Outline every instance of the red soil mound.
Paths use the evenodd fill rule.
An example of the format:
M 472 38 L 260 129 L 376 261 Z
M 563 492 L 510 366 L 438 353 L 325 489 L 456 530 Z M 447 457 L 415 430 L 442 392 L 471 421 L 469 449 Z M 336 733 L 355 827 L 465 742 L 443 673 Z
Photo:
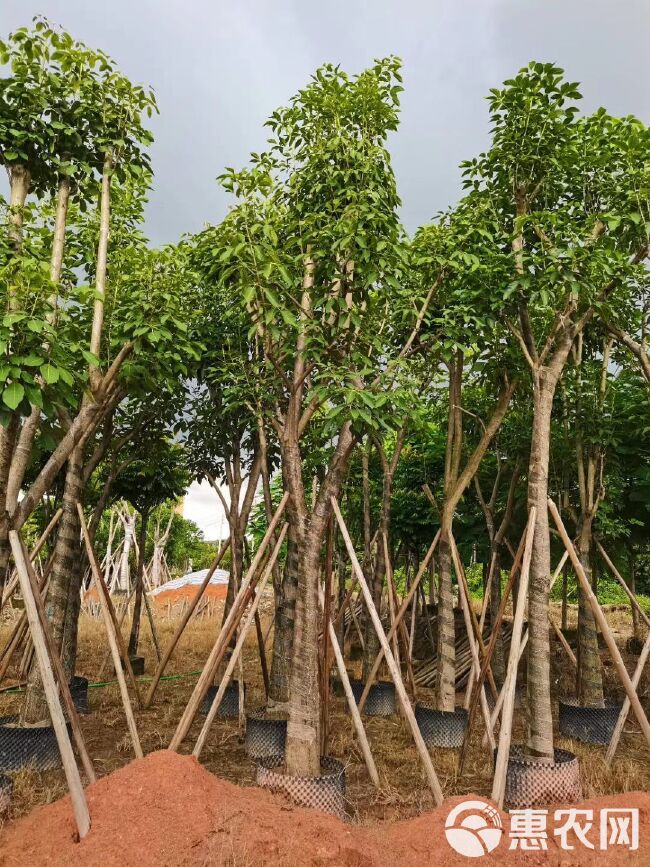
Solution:
M 188 585 L 183 587 L 168 590 L 164 590 L 149 598 L 156 604 L 161 605 L 166 605 L 169 601 L 173 605 L 184 598 L 191 602 L 195 597 L 199 589 L 197 585 Z M 212 601 L 225 599 L 227 594 L 227 584 L 209 584 L 202 596 L 202 600 L 208 599 Z
M 136 865 L 142 867 L 157 865 L 254 865 L 372 867 L 400 865 L 407 867 L 467 867 L 471 860 L 452 851 L 444 836 L 444 821 L 452 805 L 471 797 L 450 799 L 441 808 L 404 822 L 366 827 L 353 826 L 317 812 L 291 807 L 278 797 L 254 788 L 241 788 L 212 776 L 193 759 L 162 750 L 104 777 L 87 789 L 93 828 L 82 842 L 74 843 L 74 828 L 69 797 L 35 810 L 30 815 L 8 826 L 0 836 L 0 865 Z M 587 802 L 580 807 L 638 807 L 640 811 L 640 844 L 637 853 L 619 846 L 607 852 L 592 852 L 577 842 L 571 853 L 559 849 L 550 833 L 547 853 L 508 851 L 509 840 L 503 839 L 495 851 L 476 862 L 486 866 L 501 863 L 515 867 L 537 867 L 541 865 L 606 867 L 650 864 L 650 794 L 633 793 Z M 504 828 L 509 829 L 508 816 L 503 816 Z

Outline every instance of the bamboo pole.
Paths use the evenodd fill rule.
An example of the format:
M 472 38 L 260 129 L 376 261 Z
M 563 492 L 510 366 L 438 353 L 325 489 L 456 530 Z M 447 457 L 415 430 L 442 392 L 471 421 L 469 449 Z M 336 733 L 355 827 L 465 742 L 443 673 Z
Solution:
M 218 666 L 243 612 L 243 607 L 247 604 L 251 585 L 254 587 L 254 580 L 264 552 L 272 537 L 289 498 L 289 493 L 285 492 L 257 551 L 248 569 L 226 619 L 222 627 L 180 720 L 168 748 L 176 751 L 189 731 L 201 703 L 216 672 Z
M 515 690 L 525 606 L 527 594 L 536 518 L 536 507 L 533 505 L 529 513 L 514 621 L 505 683 L 503 707 L 491 797 L 501 810 L 504 801 L 507 770 L 512 732 Z
M 68 680 L 64 671 L 59 651 L 53 640 L 41 597 L 37 578 L 27 554 L 22 538 L 18 532 L 10 531 L 10 541 L 18 574 L 20 579 L 19 570 L 23 570 L 29 582 L 34 605 L 38 615 L 40 626 L 65 708 L 67 713 L 74 739 L 85 771 L 90 783 L 96 782 L 96 777 L 93 765 L 87 750 L 81 729 L 79 718 L 70 691 Z
M 211 565 L 195 596 L 176 629 L 173 636 L 160 661 L 152 679 L 150 686 L 144 701 L 144 709 L 149 708 L 161 678 L 178 643 L 186 627 L 218 567 L 230 545 L 230 538 L 223 547 Z
M 393 657 L 387 637 L 384 631 L 371 594 L 356 555 L 350 536 L 335 498 L 332 496 L 331 503 L 353 568 L 359 580 L 369 614 L 384 652 L 384 656 L 395 685 L 404 713 L 411 730 L 415 744 L 422 761 L 427 779 L 437 805 L 441 804 L 444 798 L 436 773 L 416 720 L 398 668 Z
M 639 604 L 635 595 L 631 590 L 605 551 L 600 541 L 596 540 L 596 545 L 599 552 L 612 573 L 630 599 L 630 603 L 636 610 L 650 629 L 650 619 L 645 613 Z
M 233 673 L 235 666 L 241 658 L 241 653 L 250 627 L 254 620 L 265 587 L 270 577 L 289 526 L 285 523 L 277 540 L 270 558 L 264 570 L 253 596 L 253 600 L 249 611 L 243 623 L 240 627 L 236 644 L 220 682 L 219 687 L 210 707 L 192 753 L 195 758 L 199 759 L 209 732 Z M 240 680 L 240 696 L 243 696 L 243 684 Z
M 476 641 L 473 634 L 473 626 L 470 615 L 471 603 L 466 582 L 462 580 L 459 584 L 459 593 L 472 660 L 473 668 L 476 677 L 479 677 L 481 666 Z M 491 749 L 493 750 L 496 746 L 490 719 L 490 713 L 485 692 L 485 686 L 481 683 L 480 692 L 480 702 L 486 730 Z M 462 569 L 459 553 L 453 535 L 450 535 L 450 544 L 452 557 L 457 572 L 460 576 Z
M 403 618 L 397 625 L 398 633 L 402 640 L 402 649 L 404 654 L 411 695 L 415 699 L 416 693 L 416 689 L 409 644 L 409 637 L 404 622 Z M 394 578 L 394 574 L 389 554 L 387 540 L 384 535 L 384 554 L 386 565 L 388 587 L 392 594 L 393 603 L 391 607 L 391 628 L 396 619 L 396 610 L 398 597 Z
M 348 705 L 369 775 L 376 788 L 380 785 L 378 773 L 359 711 L 351 687 L 349 677 L 334 626 L 330 619 L 327 624 L 327 628 L 330 644 L 333 650 L 337 667 Z M 319 589 L 320 608 L 324 610 L 324 602 L 322 590 Z
M 58 523 L 63 513 L 63 508 L 59 508 L 52 518 L 43 532 L 37 541 L 29 554 L 29 560 L 33 562 L 49 537 L 51 533 Z M 0 614 L 6 603 L 12 595 L 18 583 L 18 576 L 16 574 L 3 594 L 2 601 L 0 605 Z
M 559 533 L 571 559 L 574 570 L 592 610 L 596 621 L 603 635 L 618 674 L 648 744 L 650 744 L 650 724 L 626 668 L 606 618 L 597 600 L 571 541 L 567 533 L 556 506 L 549 497 L 548 505 Z
M 617 749 L 630 709 L 630 702 L 628 697 L 626 696 L 622 707 L 607 750 L 605 756 L 605 761 L 607 765 L 611 764 Z M 650 632 L 649 632 L 638 660 L 632 680 L 633 687 L 637 689 L 650 653 Z
M 456 569 L 458 582 L 462 582 L 465 594 L 468 600 L 470 599 L 469 588 L 464 569 L 452 534 L 450 534 L 450 546 L 456 549 L 455 565 Z M 469 610 L 470 620 L 476 640 L 480 649 L 482 657 L 485 659 L 486 655 L 486 648 L 476 616 L 470 603 Z M 486 675 L 495 700 L 498 695 L 498 690 L 496 686 L 490 664 L 491 659 L 487 661 Z
M 137 588 L 133 587 L 130 592 L 119 615 L 117 622 L 118 631 L 121 633 L 121 629 L 128 612 L 130 602 Z M 97 679 L 101 680 L 106 666 L 111 658 L 111 652 L 109 647 L 106 653 L 98 672 Z M 106 579 L 103 580 L 106 585 L 110 596 L 110 592 Z
M 388 640 L 392 639 L 397 627 L 402 620 L 407 610 L 409 605 L 415 594 L 432 556 L 438 543 L 440 535 L 440 531 L 438 531 L 433 540 L 403 601 L 388 634 Z M 384 656 L 384 651 L 382 646 L 380 648 L 361 696 L 358 705 L 360 714 L 362 712 L 370 689 L 374 681 Z
M 84 838 L 90 830 L 91 822 L 83 787 L 70 740 L 49 655 L 47 642 L 41 626 L 37 604 L 33 593 L 21 540 L 17 532 L 12 530 L 9 535 L 28 620 L 50 715 L 57 741 L 71 798 L 73 811 L 80 838 Z M 60 685 L 63 692 L 67 685 L 64 678 Z
M 471 699 L 468 712 L 468 722 L 459 758 L 458 773 L 462 773 L 467 754 L 469 739 L 469 733 L 478 704 L 480 688 L 483 684 L 488 665 L 492 658 L 510 594 L 512 590 L 516 574 L 519 570 L 525 547 L 526 529 L 522 535 L 509 575 L 492 628 L 486 652 L 478 678 L 473 683 Z
M 499 693 L 498 697 L 491 714 L 491 725 L 494 727 L 499 716 L 505 695 L 505 682 Z M 549 595 L 561 571 L 568 556 L 568 552 L 565 551 L 552 577 L 549 587 Z M 528 627 L 523 634 L 519 651 L 519 661 L 520 661 L 526 648 L 529 636 Z M 484 733 L 482 743 L 484 747 L 487 745 L 487 738 Z M 549 611 L 549 622 L 554 625 Z M 571 655 L 573 655 L 570 648 Z
M 95 554 L 89 534 L 81 504 L 77 503 L 81 527 L 89 561 L 103 602 L 104 617 L 111 651 L 117 677 L 122 691 L 123 700 L 126 696 L 125 710 L 130 729 L 132 715 L 131 706 L 119 658 L 116 663 L 114 648 L 117 647 L 122 662 L 126 670 L 135 694 L 138 706 L 142 707 L 139 690 L 133 672 L 127 649 L 124 644 L 110 596 Z M 139 743 L 133 719 L 132 739 L 135 734 L 134 748 L 136 748 L 136 756 L 139 749 Z

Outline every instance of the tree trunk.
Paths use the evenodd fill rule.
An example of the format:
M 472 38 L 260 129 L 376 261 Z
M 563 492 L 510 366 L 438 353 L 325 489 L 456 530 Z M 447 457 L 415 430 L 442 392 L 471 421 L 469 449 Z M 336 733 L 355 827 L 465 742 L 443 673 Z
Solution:
M 10 527 L 9 504 L 7 498 L 7 489 L 11 464 L 19 425 L 19 417 L 17 413 L 11 413 L 7 427 L 0 427 L 0 599 L 4 590 L 11 553 L 9 544 L 8 535 Z
M 339 494 L 354 443 L 350 425 L 346 423 L 339 433 L 337 447 L 319 491 L 315 506 L 307 522 L 301 471 L 301 459 L 297 438 L 290 435 L 282 442 L 283 465 L 286 469 L 285 477 L 295 505 L 289 513 L 297 522 L 298 549 L 299 561 L 292 664 L 289 694 L 289 719 L 287 728 L 286 757 L 288 774 L 303 776 L 318 776 L 320 772 L 320 711 L 318 635 L 320 622 L 318 600 L 318 591 L 320 576 L 320 553 L 331 510 L 330 498 Z
M 629 558 L 629 576 L 628 585 L 630 590 L 635 597 L 636 593 L 636 559 L 633 551 L 630 551 Z M 631 605 L 633 629 L 633 636 L 638 639 L 641 637 L 640 626 L 640 620 L 638 611 L 635 605 Z
M 136 572 L 135 597 L 133 613 L 128 649 L 129 657 L 137 656 L 138 651 L 143 595 L 145 591 L 144 586 L 144 574 L 145 554 L 147 535 L 147 528 L 149 516 L 149 509 L 145 508 L 141 514 L 140 532 L 138 546 L 139 546 Z
M 299 554 L 294 528 L 290 525 L 287 535 L 287 556 L 282 581 L 276 592 L 276 605 L 274 619 L 274 632 L 273 653 L 270 676 L 269 695 L 270 703 L 275 706 L 287 704 L 289 695 L 289 683 L 294 635 L 295 609 L 298 584 Z
M 438 552 L 440 575 L 440 583 L 437 613 L 437 664 L 436 685 L 437 705 L 439 710 L 450 712 L 455 711 L 455 635 L 451 549 L 449 539 L 451 531 L 451 517 L 443 515 Z
M 598 636 L 594 616 L 588 600 L 581 586 L 578 586 L 578 653 L 577 694 L 582 707 L 604 707 L 602 671 L 598 646 Z M 578 555 L 588 580 L 592 583 L 592 565 L 591 554 L 593 541 L 591 520 L 585 519 L 582 523 L 578 545 Z
M 78 596 L 80 577 L 80 527 L 76 503 L 82 500 L 82 455 L 79 449 L 75 449 L 70 457 L 66 474 L 62 506 L 63 513 L 58 526 L 58 532 L 53 554 L 53 564 L 45 604 L 45 612 L 55 644 L 61 650 L 63 643 L 69 602 L 74 594 Z M 21 716 L 22 723 L 33 724 L 49 717 L 38 666 L 33 664 L 29 673 L 28 684 Z M 68 653 L 64 661 L 66 673 L 70 678 L 74 673 L 74 658 Z
M 536 518 L 529 578 L 529 609 L 528 614 L 529 630 L 528 653 L 528 733 L 526 751 L 528 755 L 548 760 L 553 760 L 553 726 L 551 710 L 550 658 L 548 616 L 548 595 L 551 567 L 548 515 L 548 475 L 552 405 L 556 381 L 547 379 L 543 370 L 535 378 L 533 391 L 534 409 L 528 477 L 528 508 L 536 507 Z
M 561 629 L 565 632 L 568 628 L 568 583 L 569 565 L 567 561 L 563 567 L 562 576 L 562 596 L 561 619 Z

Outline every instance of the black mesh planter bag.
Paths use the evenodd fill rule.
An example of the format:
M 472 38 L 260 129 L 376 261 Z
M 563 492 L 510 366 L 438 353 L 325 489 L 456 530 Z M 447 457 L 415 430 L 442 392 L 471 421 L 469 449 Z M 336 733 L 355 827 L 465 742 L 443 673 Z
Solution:
M 371 686 L 363 710 L 364 713 L 369 716 L 390 716 L 394 714 L 396 709 L 395 688 L 392 681 L 378 681 Z M 365 685 L 361 680 L 351 680 L 350 685 L 357 705 L 361 698 Z
M 297 806 L 313 808 L 336 816 L 342 819 L 346 819 L 345 800 L 345 769 L 341 762 L 331 757 L 321 757 L 321 775 L 317 777 L 308 777 L 290 776 L 279 769 L 284 761 L 284 756 L 269 756 L 260 760 L 257 768 L 256 781 L 259 786 L 268 790 L 286 795 Z
M 134 656 L 129 659 L 131 666 L 134 676 L 139 676 L 144 675 L 145 671 L 145 661 L 144 657 L 140 656 Z
M 415 704 L 415 717 L 424 741 L 427 747 L 461 748 L 468 722 L 468 711 L 461 707 L 457 707 L 454 712 L 440 711 L 420 702 Z
M 0 717 L 0 772 L 17 770 L 27 767 L 31 767 L 37 770 L 50 770 L 59 768 L 61 764 L 61 758 L 53 726 L 36 726 L 24 727 L 16 725 L 19 717 Z M 68 732 L 72 731 L 68 722 Z
M 603 708 L 589 707 L 583 707 L 574 699 L 566 698 L 559 702 L 559 729 L 562 734 L 590 744 L 601 745 L 608 745 L 611 740 L 622 706 L 608 703 Z
M 226 688 L 219 708 L 216 715 L 221 718 L 237 718 L 239 714 L 239 681 L 232 681 Z M 219 689 L 219 685 L 211 685 L 208 690 L 200 706 L 200 714 L 207 715 L 214 699 Z M 244 696 L 246 687 L 244 683 Z
M 573 803 L 582 800 L 582 792 L 578 757 L 566 750 L 554 749 L 554 763 L 546 763 L 536 759 L 526 757 L 522 746 L 516 745 L 511 747 L 506 775 L 505 803 L 514 808 L 521 809 L 547 806 L 554 803 Z
M 249 712 L 246 717 L 245 751 L 252 759 L 261 759 L 267 756 L 284 757 L 287 727 L 287 716 L 273 712 L 269 712 L 263 707 Z
M 90 712 L 88 702 L 88 688 L 89 682 L 87 678 L 75 675 L 71 680 L 69 684 L 70 693 L 75 707 L 78 714 L 87 714 Z
M 4 817 L 8 811 L 13 797 L 13 782 L 11 778 L 3 774 L 0 774 L 0 818 Z

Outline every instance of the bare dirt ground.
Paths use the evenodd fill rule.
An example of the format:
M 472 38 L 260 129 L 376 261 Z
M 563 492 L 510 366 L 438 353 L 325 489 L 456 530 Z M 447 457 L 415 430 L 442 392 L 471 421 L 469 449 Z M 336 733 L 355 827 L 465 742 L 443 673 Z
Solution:
M 331 697 L 329 753 L 343 761 L 347 768 L 347 794 L 352 823 L 367 826 L 412 818 L 433 809 L 434 803 L 425 783 L 409 731 L 399 715 L 389 719 L 367 718 L 367 731 L 382 782 L 378 791 L 369 782 L 343 698 Z M 166 672 L 179 678 L 162 681 L 151 709 L 135 712 L 144 754 L 164 749 L 168 744 L 215 637 L 220 621 L 220 610 L 215 617 L 197 619 L 190 624 Z M 574 751 L 580 758 L 585 798 L 650 790 L 650 753 L 631 714 L 615 760 L 609 769 L 603 761 L 604 750 L 558 736 L 557 746 Z M 128 764 L 134 758 L 116 683 L 89 690 L 90 715 L 82 717 L 82 729 L 99 778 Z M 246 756 L 237 720 L 216 720 L 201 760 L 205 768 L 222 779 L 247 787 L 254 784 L 255 764 Z M 467 766 L 461 778 L 457 772 L 457 753 L 445 750 L 435 751 L 433 759 L 445 796 L 465 795 L 471 792 L 487 797 L 491 788 L 492 765 L 490 753 L 481 746 L 482 730 L 480 722 L 472 738 Z M 43 773 L 25 770 L 15 776 L 15 797 L 8 819 L 14 820 L 66 794 L 65 780 L 61 770 Z M 83 616 L 77 672 L 94 681 L 107 651 L 102 622 Z M 246 705 L 250 709 L 265 703 L 257 648 L 251 641 L 245 651 Z M 552 673 L 556 695 L 572 693 L 572 674 L 558 641 L 552 641 Z M 631 629 L 628 611 L 622 609 L 607 612 L 622 649 Z M 608 697 L 622 700 L 624 694 L 605 650 L 603 660 Z M 155 656 L 146 621 L 142 630 L 142 649 L 149 675 L 155 667 Z M 166 646 L 178 621 L 159 613 L 157 618 L 161 644 Z M 204 861 L 194 860 L 194 851 L 189 861 L 158 861 L 158 863 L 292 863 L 288 861 L 231 860 L 213 860 L 208 852 Z M 0 693 L 0 715 L 16 712 L 23 695 Z M 522 710 L 515 713 L 514 743 L 524 739 L 525 721 Z M 650 710 L 650 679 L 646 673 L 639 689 L 644 706 Z M 196 721 L 181 752 L 190 752 L 201 723 Z M 121 798 L 121 821 L 133 808 L 132 794 Z M 387 861 L 314 861 L 295 861 L 295 863 L 399 863 Z M 178 789 L 188 815 L 193 809 L 191 796 Z M 628 670 L 632 672 L 637 658 L 625 655 Z M 221 788 L 219 797 L 232 801 L 232 791 Z M 6 624 L 0 633 L 0 647 L 4 643 L 9 628 Z M 242 805 L 243 816 L 250 816 L 251 805 Z M 167 794 L 152 794 L 161 805 Z M 255 791 L 266 805 L 268 795 Z M 13 833 L 11 820 L 9 826 L 7 842 Z M 104 680 L 112 678 L 108 665 Z M 429 824 L 429 846 L 434 825 Z M 422 690 L 422 700 L 432 697 Z M 571 610 L 572 625 L 577 614 Z

